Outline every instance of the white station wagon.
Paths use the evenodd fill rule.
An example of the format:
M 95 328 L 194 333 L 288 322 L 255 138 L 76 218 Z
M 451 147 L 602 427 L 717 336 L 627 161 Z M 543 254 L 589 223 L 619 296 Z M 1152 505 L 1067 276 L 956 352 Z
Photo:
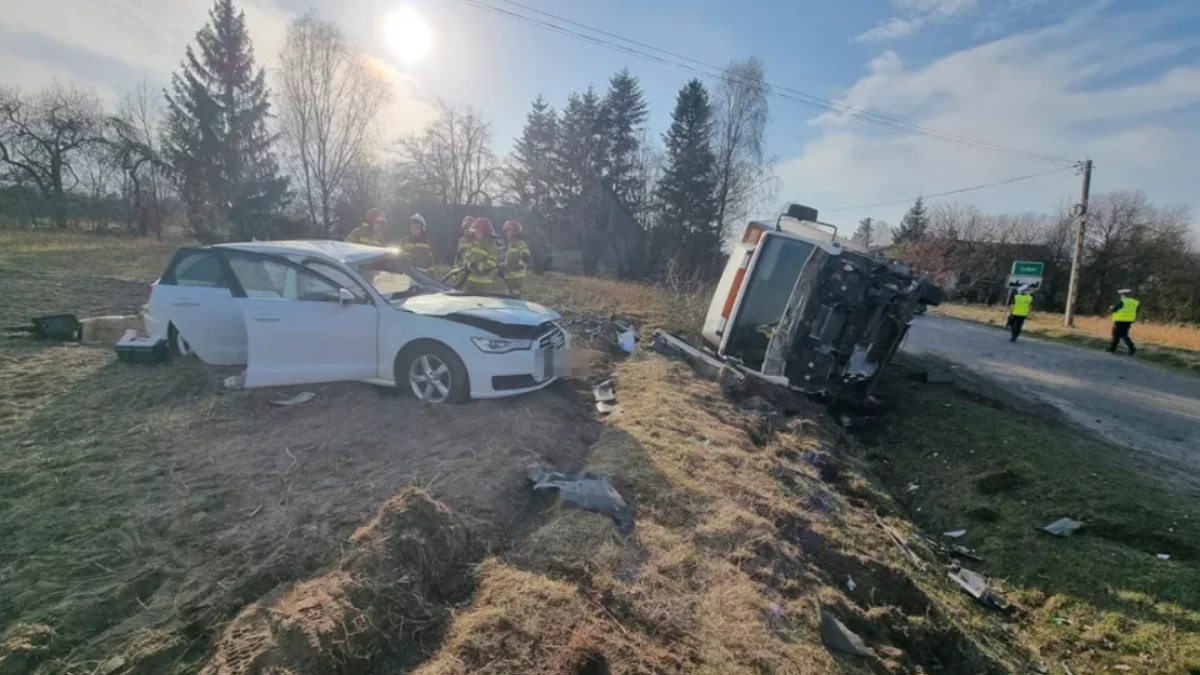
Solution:
M 543 388 L 557 378 L 570 346 L 570 335 L 556 323 L 560 315 L 540 305 L 516 299 L 459 294 L 418 270 L 404 270 L 396 250 L 334 241 L 275 241 L 225 244 L 179 250 L 160 279 L 153 286 L 145 316 L 148 335 L 167 339 L 176 355 L 194 354 L 207 364 L 246 365 L 245 387 L 254 387 L 351 380 L 408 388 L 418 398 L 431 403 L 510 396 Z

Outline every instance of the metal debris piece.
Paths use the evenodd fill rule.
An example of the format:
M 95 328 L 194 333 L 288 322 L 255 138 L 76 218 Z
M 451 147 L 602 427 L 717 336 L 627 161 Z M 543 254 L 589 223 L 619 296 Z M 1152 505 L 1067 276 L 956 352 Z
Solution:
M 1004 599 L 989 587 L 984 577 L 970 570 L 957 566 L 952 566 L 948 572 L 949 578 L 956 583 L 985 607 L 1004 612 L 1010 611 L 1011 607 Z
M 292 406 L 305 403 L 314 399 L 316 395 L 314 392 L 301 392 L 289 398 L 272 400 L 271 403 L 278 406 Z
M 651 348 L 660 353 L 673 358 L 679 358 L 687 362 L 703 376 L 711 378 L 717 378 L 725 364 L 718 358 L 695 347 L 678 337 L 661 330 L 656 330 L 652 336 Z
M 960 545 L 954 545 L 949 550 L 950 554 L 956 556 L 978 562 L 983 562 L 983 559 L 976 550 Z
M 636 331 L 631 328 L 617 322 L 613 322 L 613 326 L 616 332 L 615 340 L 617 344 L 624 352 L 632 354 L 636 347 L 637 335 Z
M 1064 537 L 1070 536 L 1085 523 L 1064 517 L 1044 527 L 1043 530 L 1055 536 Z
M 565 474 L 541 465 L 532 465 L 527 470 L 527 478 L 533 485 L 534 491 L 557 489 L 562 503 L 565 507 L 605 514 L 611 517 L 621 532 L 627 533 L 633 530 L 634 524 L 633 516 L 626 502 L 605 477 L 595 473 Z
M 904 538 L 900 534 L 890 527 L 885 524 L 882 520 L 876 517 L 878 523 L 892 539 L 906 556 L 920 569 L 924 569 L 924 562 L 912 549 Z
M 614 413 L 618 414 L 623 413 L 623 409 L 614 403 L 610 403 L 599 401 L 595 404 L 598 412 L 602 415 L 608 415 Z
M 1171 556 L 1169 554 L 1161 553 L 1156 556 L 1159 560 L 1169 560 Z
M 820 609 L 820 627 L 822 642 L 829 650 L 861 656 L 870 656 L 871 654 L 861 637 L 849 629 L 827 610 Z
M 617 400 L 613 386 L 613 381 L 609 379 L 597 385 L 593 389 L 594 398 L 596 402 L 613 403 Z
M 967 529 L 960 529 L 944 532 L 943 536 L 951 538 L 959 538 L 964 537 L 967 533 Z

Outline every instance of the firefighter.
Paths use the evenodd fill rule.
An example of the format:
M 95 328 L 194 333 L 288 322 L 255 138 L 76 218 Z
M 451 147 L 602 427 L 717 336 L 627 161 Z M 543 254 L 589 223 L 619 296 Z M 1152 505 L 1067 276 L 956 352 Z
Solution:
M 464 291 L 469 294 L 494 294 L 495 278 L 498 269 L 497 258 L 497 248 L 492 240 L 493 226 L 490 220 L 486 218 L 476 218 L 473 225 L 474 239 L 466 255 L 467 280 Z
M 350 232 L 345 241 L 349 243 L 354 243 L 375 246 L 384 246 L 385 230 L 388 223 L 384 214 L 379 208 L 372 208 L 367 212 L 364 222 Z
M 467 278 L 466 267 L 466 256 L 474 240 L 474 227 L 475 217 L 469 215 L 463 218 L 461 226 L 461 235 L 457 245 L 455 258 L 452 267 L 460 272 L 452 280 L 453 286 L 460 290 L 464 287 Z
M 508 241 L 506 253 L 504 278 L 510 296 L 520 298 L 522 293 L 523 283 L 528 271 L 531 260 L 531 252 L 524 239 L 522 226 L 517 220 L 508 220 L 503 224 L 503 229 Z
M 1021 333 L 1023 325 L 1031 310 L 1033 300 L 1033 296 L 1029 292 L 1029 285 L 1021 285 L 1013 299 L 1007 324 L 1011 332 L 1010 342 L 1016 342 Z
M 401 240 L 400 245 L 402 253 L 408 257 L 415 268 L 423 270 L 429 269 L 433 264 L 432 250 L 428 240 L 426 229 L 426 220 L 419 214 L 415 214 L 409 219 L 410 227 L 410 234 Z
M 1132 324 L 1136 322 L 1138 313 L 1139 301 L 1131 297 L 1132 289 L 1122 289 L 1118 291 L 1120 298 L 1112 308 L 1112 319 L 1113 323 L 1111 344 L 1109 349 L 1109 353 L 1115 353 L 1120 341 L 1124 341 L 1131 356 L 1135 354 L 1137 350 L 1129 335 Z

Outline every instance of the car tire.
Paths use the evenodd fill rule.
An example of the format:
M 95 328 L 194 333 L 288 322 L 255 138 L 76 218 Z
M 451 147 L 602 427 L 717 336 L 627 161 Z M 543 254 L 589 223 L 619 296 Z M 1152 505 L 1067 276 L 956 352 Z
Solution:
M 405 347 L 397 357 L 394 374 L 397 388 L 419 400 L 433 404 L 444 403 L 462 403 L 468 401 L 470 394 L 469 377 L 462 361 L 453 350 L 441 343 L 430 340 L 422 340 Z
M 168 327 L 168 340 L 170 351 L 173 356 L 183 358 L 192 356 L 194 353 L 185 339 L 179 332 L 172 322 Z

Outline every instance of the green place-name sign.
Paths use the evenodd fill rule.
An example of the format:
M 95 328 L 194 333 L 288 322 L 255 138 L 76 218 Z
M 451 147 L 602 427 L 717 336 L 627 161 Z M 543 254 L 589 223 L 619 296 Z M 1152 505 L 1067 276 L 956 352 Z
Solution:
M 1015 261 L 1013 265 L 1011 274 L 1015 276 L 1043 276 L 1044 264 L 1040 262 Z

